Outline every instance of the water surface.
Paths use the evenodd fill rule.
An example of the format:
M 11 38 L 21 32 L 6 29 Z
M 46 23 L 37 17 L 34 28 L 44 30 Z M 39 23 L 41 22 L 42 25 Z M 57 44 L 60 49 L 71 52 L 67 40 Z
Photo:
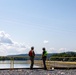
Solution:
M 13 61 L 15 62 L 11 61 L 0 61 L 0 69 L 13 67 L 16 68 L 30 68 L 30 64 L 26 64 L 26 61 Z M 39 66 L 34 65 L 34 68 Z

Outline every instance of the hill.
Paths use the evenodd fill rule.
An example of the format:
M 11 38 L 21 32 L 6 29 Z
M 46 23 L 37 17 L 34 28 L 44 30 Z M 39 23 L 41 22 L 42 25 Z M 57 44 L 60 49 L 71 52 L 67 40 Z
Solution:
M 61 53 L 48 53 L 47 57 L 48 61 L 50 59 L 52 61 L 76 61 L 76 52 L 65 52 Z M 0 57 L 0 60 L 8 60 L 12 59 L 17 60 L 28 60 L 29 58 L 28 54 L 19 54 L 17 55 L 9 55 L 5 57 Z M 41 60 L 42 58 L 41 59 L 42 54 L 36 54 L 35 59 L 36 60 Z M 70 58 L 69 59 L 69 57 L 70 57 Z
M 18 55 L 8 55 L 8 57 L 15 57 L 15 59 L 18 58 L 18 59 L 20 58 L 23 59 L 21 58 L 27 59 L 25 58 L 26 56 L 28 60 L 28 54 L 20 54 Z M 43 54 L 37 54 L 35 55 L 36 59 L 35 57 L 36 60 L 40 60 L 42 55 Z M 47 58 L 48 59 L 55 53 L 48 53 Z

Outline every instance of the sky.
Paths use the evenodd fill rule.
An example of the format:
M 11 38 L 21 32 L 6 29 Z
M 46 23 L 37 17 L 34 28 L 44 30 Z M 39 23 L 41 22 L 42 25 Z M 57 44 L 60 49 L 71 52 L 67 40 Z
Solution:
M 48 53 L 59 53 L 63 52 L 72 51 L 76 52 L 76 19 L 76 0 L 0 0 L 0 56 L 10 55 L 23 54 L 27 54 L 32 46 L 34 46 L 34 50 L 36 54 L 38 53 L 42 53 L 42 48 L 45 47 Z

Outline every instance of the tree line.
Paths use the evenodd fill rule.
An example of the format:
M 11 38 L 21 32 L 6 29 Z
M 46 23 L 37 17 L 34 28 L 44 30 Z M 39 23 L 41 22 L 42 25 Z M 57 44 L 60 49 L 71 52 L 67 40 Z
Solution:
M 76 52 L 65 52 L 63 53 L 59 53 L 53 54 L 50 58 L 51 61 L 76 61 Z

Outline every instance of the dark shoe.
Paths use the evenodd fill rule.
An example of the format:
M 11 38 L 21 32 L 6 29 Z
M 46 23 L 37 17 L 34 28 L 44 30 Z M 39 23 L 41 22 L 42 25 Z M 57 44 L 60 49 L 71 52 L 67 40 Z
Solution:
M 44 68 L 44 70 L 47 70 L 47 68 Z
M 30 68 L 30 70 L 33 70 L 33 68 Z

